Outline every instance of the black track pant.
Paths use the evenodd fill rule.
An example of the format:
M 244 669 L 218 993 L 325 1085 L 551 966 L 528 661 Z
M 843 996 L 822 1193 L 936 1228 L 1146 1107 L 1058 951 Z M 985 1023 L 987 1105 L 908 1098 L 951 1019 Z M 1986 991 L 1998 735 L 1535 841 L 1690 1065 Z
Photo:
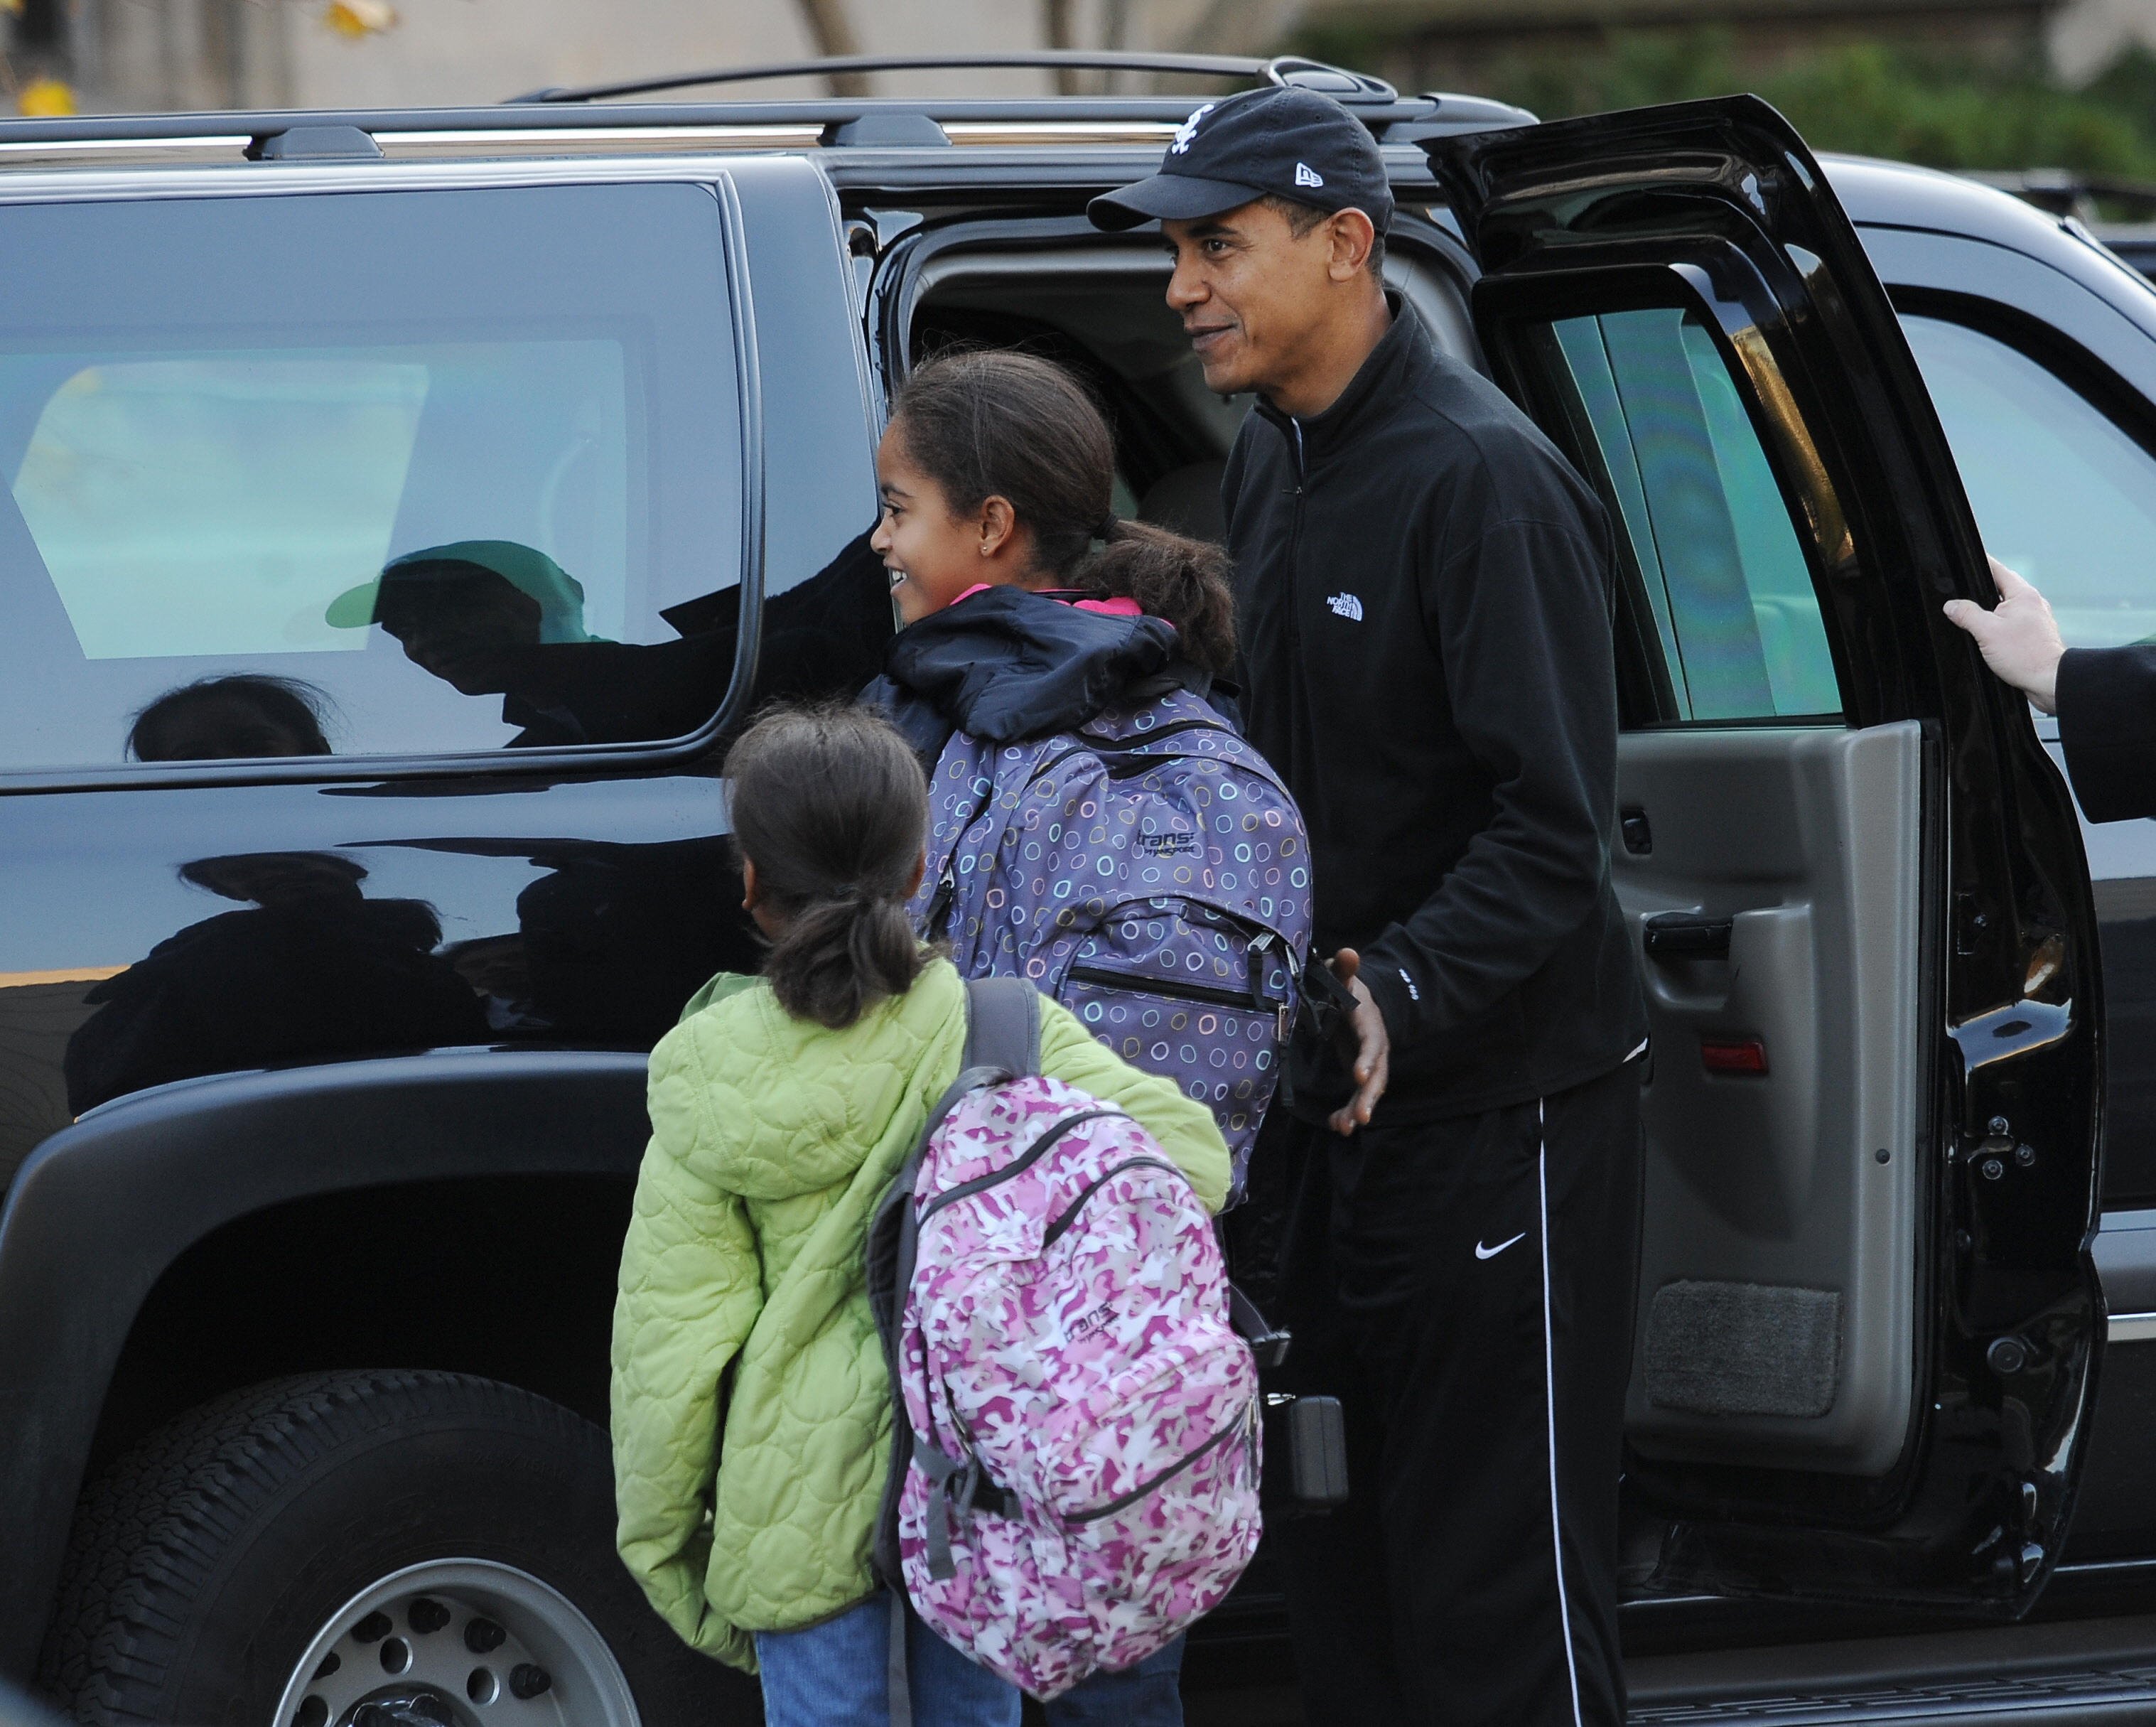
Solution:
M 1347 1140 L 1278 1114 L 1266 1132 L 1293 1195 L 1276 1300 L 1295 1337 L 1282 1380 L 1296 1391 L 1330 1391 L 1345 1404 L 1352 1498 L 1332 1514 L 1270 1520 L 1283 1556 L 1300 1685 L 1311 1727 L 1430 1723 L 1460 1727 L 1622 1727 L 1625 1694 L 1614 1616 L 1622 1415 L 1631 1354 L 1641 1162 L 1637 1063 L 1568 1092 L 1472 1117 L 1365 1130 Z

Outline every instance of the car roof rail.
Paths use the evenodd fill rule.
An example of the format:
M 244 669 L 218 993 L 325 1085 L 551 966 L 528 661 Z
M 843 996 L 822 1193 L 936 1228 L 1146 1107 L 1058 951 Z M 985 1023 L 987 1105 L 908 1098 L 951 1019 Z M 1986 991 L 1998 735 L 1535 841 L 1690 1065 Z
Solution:
M 953 141 L 937 120 L 916 108 L 874 109 L 850 120 L 829 123 L 823 128 L 818 142 L 824 147 L 893 147 L 949 146 Z
M 254 134 L 242 153 L 249 161 L 328 161 L 379 160 L 384 154 L 371 132 L 359 126 L 342 124 L 311 125 L 301 124 Z
M 826 76 L 885 71 L 1013 69 L 1145 72 L 1237 79 L 1316 90 L 1346 104 L 1389 104 L 1399 100 L 1397 90 L 1380 79 L 1300 56 L 1264 58 L 1216 54 L 1076 50 L 1040 50 L 911 55 L 847 55 L 753 64 L 596 85 L 544 88 L 511 99 L 511 105 L 580 103 L 711 85 L 800 76 Z

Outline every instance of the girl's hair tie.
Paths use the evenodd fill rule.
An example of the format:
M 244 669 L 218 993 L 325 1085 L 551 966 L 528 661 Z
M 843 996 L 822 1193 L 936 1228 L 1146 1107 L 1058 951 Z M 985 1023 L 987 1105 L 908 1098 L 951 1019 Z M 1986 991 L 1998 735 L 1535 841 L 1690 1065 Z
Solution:
M 1092 537 L 1105 542 L 1113 540 L 1121 524 L 1118 518 L 1111 510 L 1104 514 L 1095 524 L 1092 532 Z

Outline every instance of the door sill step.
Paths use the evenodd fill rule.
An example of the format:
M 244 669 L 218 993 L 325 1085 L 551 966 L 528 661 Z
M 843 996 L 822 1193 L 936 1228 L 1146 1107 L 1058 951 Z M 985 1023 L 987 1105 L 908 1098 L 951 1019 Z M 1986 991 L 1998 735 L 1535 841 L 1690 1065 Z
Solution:
M 1989 1678 L 1971 1678 L 1805 1694 L 1794 1693 L 1635 1706 L 1627 1714 L 1628 1727 L 1897 1727 L 1899 1723 L 2030 1720 L 2047 1727 L 2072 1727 L 2082 1722 L 2156 1721 L 2156 1668 L 2138 1666 L 2026 1673 Z

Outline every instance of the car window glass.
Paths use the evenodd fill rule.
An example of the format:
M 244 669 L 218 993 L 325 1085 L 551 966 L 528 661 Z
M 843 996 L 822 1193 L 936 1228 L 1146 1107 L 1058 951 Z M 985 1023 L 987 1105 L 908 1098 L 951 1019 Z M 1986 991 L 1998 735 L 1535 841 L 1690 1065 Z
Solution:
M 2044 590 L 2069 646 L 2110 646 L 2156 640 L 2156 458 L 2053 373 L 2011 346 L 1968 326 L 1934 317 L 1910 316 L 1901 320 L 1937 408 L 1988 550 Z
M 1780 490 L 1730 373 L 1704 326 L 1688 311 L 1650 307 L 1561 320 L 1551 326 L 1573 421 L 1594 444 L 1613 516 L 1626 537 L 1654 616 L 1679 719 L 1714 721 L 1835 714 L 1841 701 L 1810 569 Z
M 725 694 L 741 549 L 739 412 L 718 202 L 706 187 L 662 184 L 9 206 L 0 216 L 0 769 L 255 755 L 425 753 L 667 738 L 696 728 Z

